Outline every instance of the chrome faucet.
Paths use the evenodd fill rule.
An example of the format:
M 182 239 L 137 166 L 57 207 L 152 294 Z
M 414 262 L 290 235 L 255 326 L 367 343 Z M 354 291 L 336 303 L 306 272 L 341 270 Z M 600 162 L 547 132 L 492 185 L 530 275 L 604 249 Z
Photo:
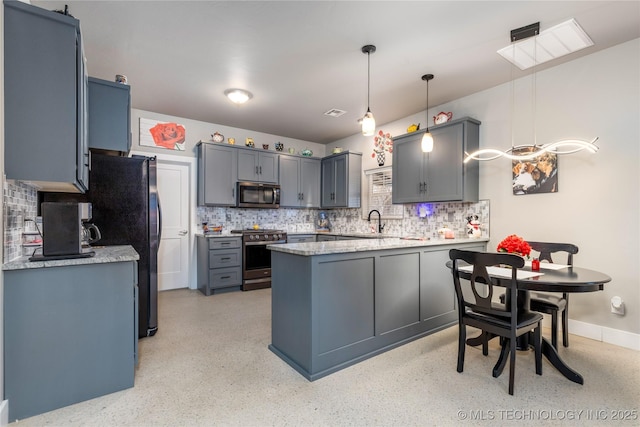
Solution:
M 385 225 L 381 224 L 381 215 L 379 211 L 374 209 L 375 210 L 371 210 L 368 215 L 368 222 L 371 222 L 371 217 L 372 213 L 376 212 L 378 215 L 378 233 L 382 234 Z

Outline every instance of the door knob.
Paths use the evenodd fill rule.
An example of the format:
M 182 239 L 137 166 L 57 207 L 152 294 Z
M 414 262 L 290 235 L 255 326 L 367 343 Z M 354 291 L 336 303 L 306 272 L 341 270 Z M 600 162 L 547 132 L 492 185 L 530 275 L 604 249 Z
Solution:
M 181 230 L 178 234 L 181 236 L 187 235 L 188 233 L 188 231 L 186 230 Z

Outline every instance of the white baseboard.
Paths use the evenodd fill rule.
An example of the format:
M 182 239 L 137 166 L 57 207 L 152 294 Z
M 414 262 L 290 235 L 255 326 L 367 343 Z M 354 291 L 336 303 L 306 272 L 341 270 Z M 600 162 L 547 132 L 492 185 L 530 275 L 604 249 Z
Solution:
M 9 401 L 5 400 L 0 403 L 0 426 L 5 426 L 9 424 L 8 421 L 8 402 Z
M 569 319 L 569 328 L 570 334 L 576 335 L 634 350 L 640 351 L 640 334 L 633 333 L 592 324 L 576 320 Z M 549 315 L 544 315 L 543 326 L 550 328 L 552 323 Z M 559 341 L 563 338 L 559 335 Z

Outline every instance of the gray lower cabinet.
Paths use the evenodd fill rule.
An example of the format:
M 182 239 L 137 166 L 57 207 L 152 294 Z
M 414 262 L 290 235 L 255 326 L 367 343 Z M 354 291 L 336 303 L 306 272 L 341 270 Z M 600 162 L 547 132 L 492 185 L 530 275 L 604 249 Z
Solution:
M 197 236 L 197 275 L 198 289 L 204 294 L 208 296 L 214 294 L 228 291 L 239 290 L 242 283 L 242 260 L 241 237 L 213 237 Z
M 72 17 L 17 1 L 4 1 L 4 96 L 5 168 L 6 178 L 30 182 L 46 191 L 84 192 L 88 189 L 89 171 L 89 155 L 87 137 L 87 79 L 79 21 Z
M 337 208 L 344 207 L 353 208 L 360 207 L 362 164 L 362 157 L 361 153 L 343 152 L 345 153 L 335 154 L 322 159 L 321 168 L 322 185 L 321 186 L 321 207 L 326 208 Z
M 198 163 L 198 205 L 223 206 L 236 206 L 236 190 L 238 149 L 227 146 L 213 143 L 197 143 Z
M 133 387 L 137 341 L 137 262 L 129 261 L 110 263 L 10 270 L 4 272 L 4 396 L 9 402 L 9 421 L 25 418 L 124 389 Z
M 288 234 L 287 237 L 287 243 L 299 243 L 316 242 L 316 235 L 314 234 L 300 235 L 294 235 Z
M 300 157 L 284 155 L 279 155 L 279 183 L 281 190 L 280 207 L 298 207 L 315 208 L 320 207 L 321 173 L 321 159 Z
M 88 136 L 89 148 L 123 152 L 128 153 L 131 147 L 131 125 L 130 86 L 100 79 L 89 77 L 88 82 Z
M 257 151 L 257 149 L 238 149 L 238 170 L 237 175 L 239 181 L 274 183 L 278 183 L 278 154 L 274 153 Z
M 486 242 L 472 242 L 383 250 L 309 256 L 303 256 L 272 250 L 272 343 L 269 348 L 291 366 L 308 379 L 312 381 L 415 339 L 456 324 L 457 318 L 454 289 L 450 271 L 445 265 L 450 248 L 485 250 Z
M 392 171 L 393 203 L 458 201 L 471 202 L 479 200 L 479 173 L 478 162 L 463 163 L 465 152 L 471 153 L 479 148 L 479 121 L 467 117 L 450 122 L 428 128 L 434 137 L 434 147 L 432 153 L 421 153 L 421 141 L 424 131 L 415 132 L 394 138 L 394 145 Z

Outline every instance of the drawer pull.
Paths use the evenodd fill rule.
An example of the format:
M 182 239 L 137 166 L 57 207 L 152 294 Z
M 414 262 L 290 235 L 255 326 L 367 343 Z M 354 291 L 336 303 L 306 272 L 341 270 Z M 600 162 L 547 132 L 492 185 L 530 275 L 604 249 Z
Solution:
M 229 279 L 232 277 L 230 276 L 221 276 L 220 279 L 222 280 Z
M 224 261 L 232 259 L 229 257 L 223 257 L 225 258 L 221 258 L 221 261 Z

